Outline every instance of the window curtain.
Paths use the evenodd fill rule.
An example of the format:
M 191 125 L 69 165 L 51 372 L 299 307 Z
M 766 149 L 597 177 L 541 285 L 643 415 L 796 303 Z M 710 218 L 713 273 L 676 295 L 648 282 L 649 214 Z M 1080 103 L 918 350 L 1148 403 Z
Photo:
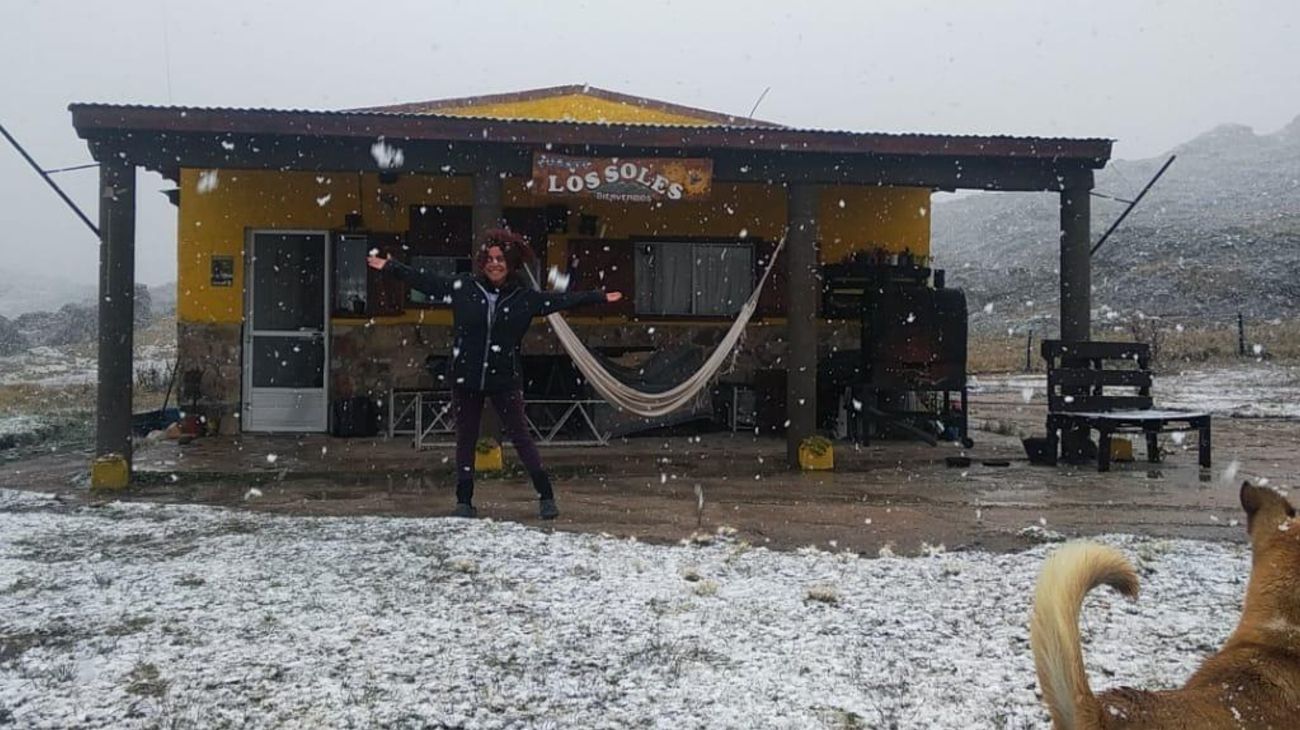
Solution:
M 691 314 L 693 301 L 692 283 L 693 247 L 685 243 L 651 243 L 637 245 L 636 268 L 635 275 L 638 283 L 636 293 L 637 312 L 655 314 Z
M 752 246 L 728 244 L 695 244 L 694 249 L 694 269 L 695 281 L 692 313 L 700 315 L 730 316 L 738 312 L 752 291 L 753 263 Z

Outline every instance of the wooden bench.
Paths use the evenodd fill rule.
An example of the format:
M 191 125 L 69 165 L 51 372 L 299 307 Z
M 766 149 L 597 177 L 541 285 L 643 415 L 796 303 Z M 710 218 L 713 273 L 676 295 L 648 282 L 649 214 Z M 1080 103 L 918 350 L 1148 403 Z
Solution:
M 1062 433 L 1081 430 L 1098 432 L 1097 462 L 1099 472 L 1110 469 L 1112 435 L 1119 433 L 1143 433 L 1146 437 L 1148 462 L 1161 461 L 1158 439 L 1159 433 L 1175 431 L 1198 431 L 1199 465 L 1208 469 L 1211 465 L 1211 418 L 1207 412 L 1154 409 L 1151 394 L 1150 346 L 1141 343 L 1067 342 L 1046 339 L 1040 348 L 1048 369 L 1048 413 L 1047 420 L 1048 456 L 1054 464 L 1060 447 Z M 1106 388 L 1126 388 L 1130 391 L 1121 395 L 1106 392 Z

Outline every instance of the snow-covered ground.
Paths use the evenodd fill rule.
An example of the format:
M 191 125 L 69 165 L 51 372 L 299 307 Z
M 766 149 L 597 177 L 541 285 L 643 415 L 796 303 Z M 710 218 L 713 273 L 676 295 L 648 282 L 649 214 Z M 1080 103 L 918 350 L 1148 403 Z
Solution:
M 1026 618 L 1031 587 L 1049 545 L 1018 554 L 943 553 L 917 558 L 853 556 L 809 549 L 794 554 L 749 547 L 726 537 L 704 545 L 656 546 L 598 536 L 548 532 L 517 524 L 446 519 L 281 517 L 206 507 L 124 503 L 96 507 L 69 505 L 45 495 L 0 490 L 0 721 L 23 727 L 369 727 L 598 728 L 789 727 L 1007 728 L 1046 727 L 1027 646 Z M 1177 685 L 1225 639 L 1236 620 L 1249 562 L 1242 546 L 1112 537 L 1140 566 L 1144 595 L 1134 604 L 1099 591 L 1085 609 L 1086 658 L 1097 688 L 1124 683 L 1151 688 Z
M 26 384 L 47 387 L 55 387 L 96 383 L 97 376 L 97 361 L 92 357 L 78 355 L 69 348 L 38 346 L 19 354 L 0 358 L 0 385 Z M 175 360 L 175 345 L 147 345 L 136 348 L 134 359 L 134 368 L 137 373 L 153 367 L 165 376 Z
M 1237 367 L 1190 370 L 1175 374 L 1157 374 L 1154 379 L 1153 396 L 1158 407 L 1207 410 L 1215 415 L 1242 417 L 1275 417 L 1300 418 L 1300 367 L 1265 363 L 1249 363 Z M 1014 392 L 1029 402 L 1043 403 L 1046 399 L 1046 381 L 1044 373 L 1032 374 L 986 375 L 972 377 L 972 392 Z

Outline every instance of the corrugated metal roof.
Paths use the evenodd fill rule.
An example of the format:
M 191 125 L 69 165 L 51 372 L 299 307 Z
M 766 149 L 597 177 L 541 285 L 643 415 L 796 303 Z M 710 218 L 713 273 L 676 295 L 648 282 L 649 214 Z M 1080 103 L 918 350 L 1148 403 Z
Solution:
M 195 107 L 97 103 L 70 104 L 75 128 L 84 136 L 96 131 L 137 130 L 363 136 L 384 134 L 397 138 L 456 139 L 532 144 L 554 137 L 561 143 L 713 146 L 788 151 L 900 154 L 990 155 L 1000 157 L 1043 157 L 1088 159 L 1103 164 L 1109 157 L 1112 140 L 1104 138 L 1070 138 L 999 135 L 952 135 L 855 131 L 808 128 L 710 124 L 663 124 L 484 117 L 451 114 L 395 112 L 378 110 L 343 110 L 281 109 L 246 107 Z M 469 136 L 473 125 L 483 125 L 481 136 Z M 627 134 L 627 139 L 610 135 Z M 676 140 L 664 135 L 681 135 Z
M 585 84 L 566 85 L 491 94 L 439 99 L 359 108 L 353 111 L 372 111 L 422 114 L 436 114 L 439 109 L 456 109 L 462 111 L 477 106 L 518 103 L 573 95 L 586 96 L 592 99 L 688 117 L 701 121 L 709 121 L 728 126 L 750 126 L 776 128 L 785 126 L 767 121 L 613 91 Z M 738 120 L 748 121 L 750 125 L 735 125 Z M 476 115 L 485 118 L 491 115 Z M 555 121 L 551 120 L 530 120 L 535 121 Z
M 601 128 L 618 127 L 691 130 L 706 129 L 723 129 L 735 131 L 774 132 L 914 138 L 988 139 L 997 140 L 1060 142 L 1114 142 L 1111 138 L 1044 137 L 1020 135 L 994 135 L 867 131 L 809 127 L 752 125 L 646 123 L 642 122 L 611 122 L 515 117 L 504 117 L 428 112 L 403 112 L 385 111 L 380 108 L 363 108 L 344 110 L 329 110 L 302 108 L 234 107 L 197 107 L 87 102 L 70 104 L 69 109 L 115 109 L 176 112 L 183 116 L 189 112 L 214 113 L 252 113 L 298 115 L 317 115 L 339 117 L 364 116 L 383 118 L 436 119 L 501 123 L 522 122 L 539 124 L 589 126 Z

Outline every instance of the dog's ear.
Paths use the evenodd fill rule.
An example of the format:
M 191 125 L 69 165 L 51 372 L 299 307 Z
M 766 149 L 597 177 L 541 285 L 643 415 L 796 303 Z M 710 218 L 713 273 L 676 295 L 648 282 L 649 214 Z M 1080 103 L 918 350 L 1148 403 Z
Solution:
M 1248 482 L 1243 482 L 1240 495 L 1242 505 L 1247 515 L 1247 526 L 1249 531 L 1259 515 L 1273 513 L 1273 517 L 1280 523 L 1284 520 L 1295 517 L 1296 511 L 1285 498 L 1270 488 L 1255 486 Z

